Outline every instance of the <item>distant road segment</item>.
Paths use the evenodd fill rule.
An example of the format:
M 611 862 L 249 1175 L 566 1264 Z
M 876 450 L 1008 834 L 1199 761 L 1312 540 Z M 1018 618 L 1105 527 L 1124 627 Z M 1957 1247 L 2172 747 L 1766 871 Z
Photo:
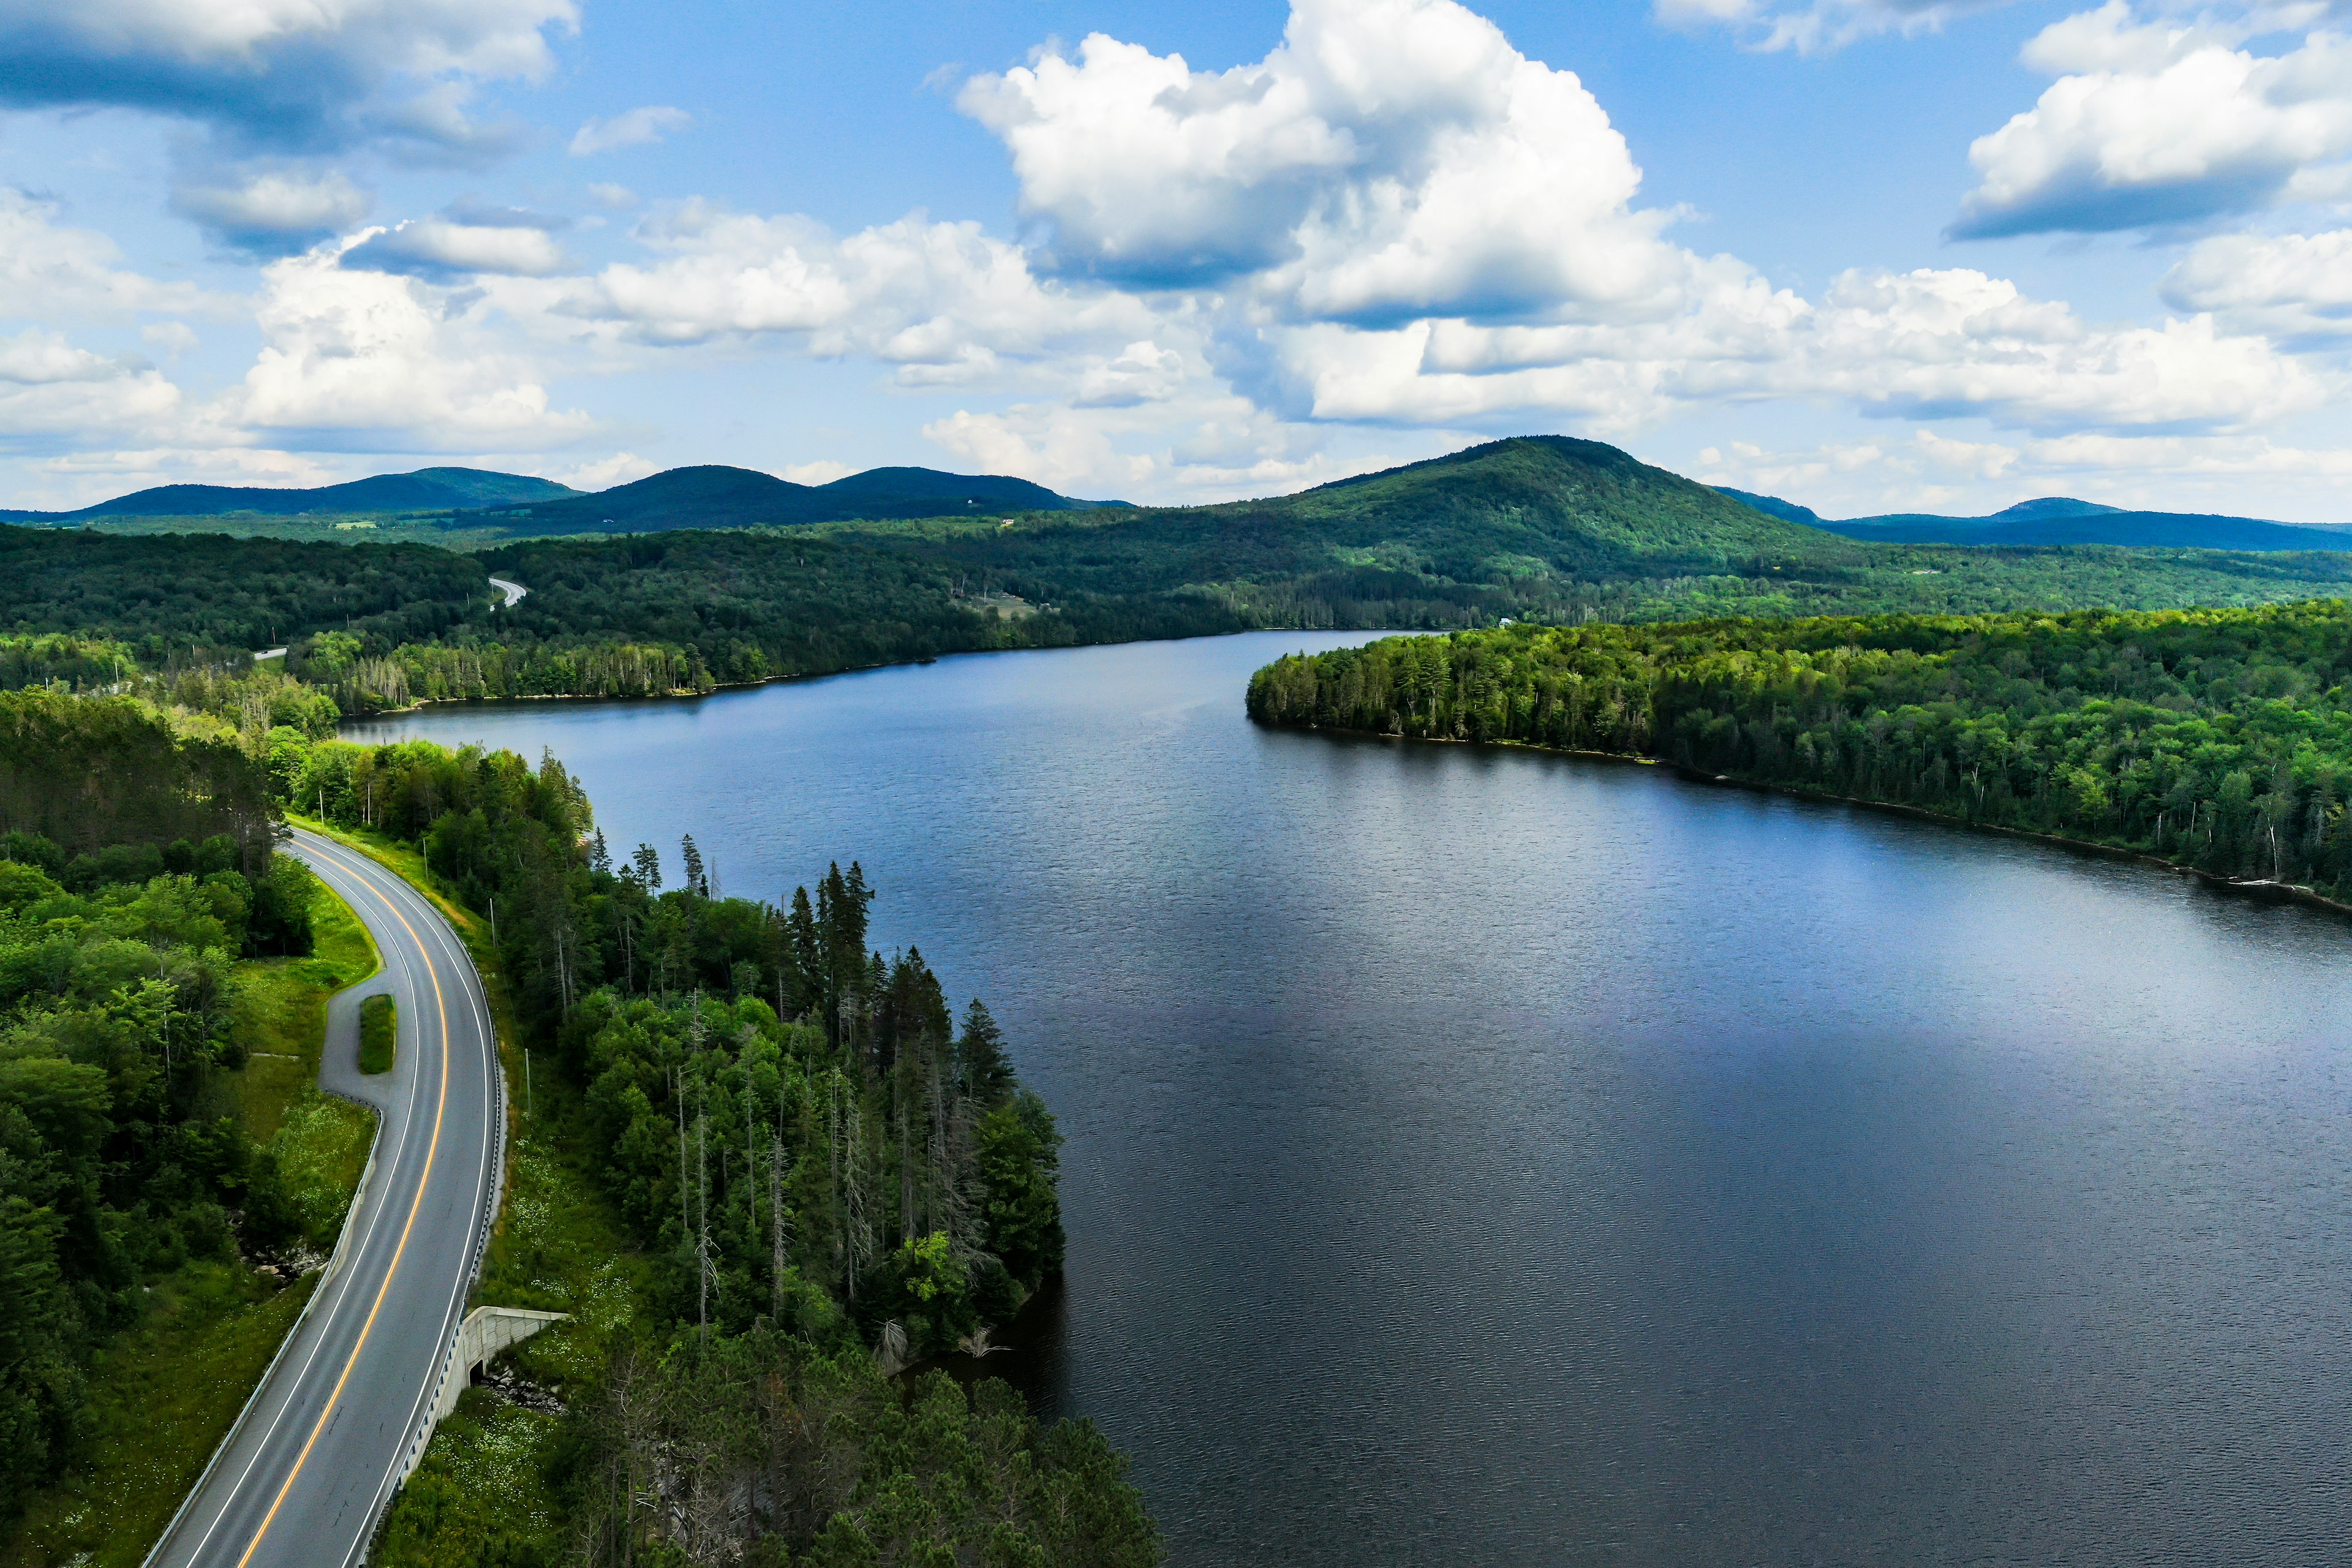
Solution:
M 501 590 L 505 596 L 501 608 L 512 608 L 530 590 L 525 586 L 510 580 L 493 576 L 488 579 L 491 585 Z
M 346 1568 L 362 1559 L 383 1506 L 413 1464 L 453 1347 L 500 1188 L 503 1100 L 490 1019 L 479 977 L 457 936 L 425 898 L 368 857 L 314 834 L 297 832 L 292 849 L 359 913 L 384 959 L 379 974 L 332 999 L 321 1087 L 373 1106 L 381 1116 L 374 1152 L 333 1263 L 228 1437 L 147 1561 L 148 1568 Z M 393 1071 L 363 1079 L 356 1068 L 359 1003 L 380 991 L 396 998 L 399 1033 Z

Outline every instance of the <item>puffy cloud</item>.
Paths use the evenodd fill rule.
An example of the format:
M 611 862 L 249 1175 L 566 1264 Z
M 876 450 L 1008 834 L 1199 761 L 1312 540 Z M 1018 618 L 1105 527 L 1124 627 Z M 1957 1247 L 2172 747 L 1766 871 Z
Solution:
M 1324 429 L 1287 423 L 1223 389 L 1210 389 L 1150 407 L 1074 407 L 1056 402 L 1021 403 L 998 413 L 961 409 L 923 427 L 923 434 L 962 466 L 1024 477 L 1070 494 L 1103 499 L 1152 497 L 1177 501 L 1217 500 L 1276 489 L 1295 489 L 1355 472 L 1437 455 L 1453 444 L 1444 436 L 1422 436 L 1402 453 L 1369 448 L 1346 467 L 1330 458 Z
M 310 172 L 289 168 L 259 172 L 226 183 L 184 183 L 173 192 L 172 209 L 201 225 L 216 241 L 235 248 L 265 255 L 289 255 L 344 231 L 366 218 L 373 199 L 338 171 Z
M 162 283 L 116 266 L 121 255 L 111 238 L 94 231 L 60 226 L 58 204 L 0 185 L 0 316 L 49 321 L 71 318 L 114 318 L 136 312 L 173 312 L 218 310 L 222 302 L 186 283 Z
M 344 268 L 339 247 L 329 245 L 267 267 L 257 320 L 266 341 L 242 385 L 224 400 L 223 417 L 247 432 L 278 432 L 281 444 L 334 450 L 502 450 L 563 445 L 592 428 L 583 414 L 553 411 L 531 367 L 499 345 L 482 321 L 478 297 L 468 306 L 418 279 Z
M 584 156 L 615 149 L 659 142 L 672 132 L 684 128 L 692 122 L 692 116 L 681 109 L 664 106 L 646 106 L 631 110 L 608 121 L 592 118 L 583 122 L 569 143 L 571 156 Z
M 1270 331 L 1280 372 L 1301 416 L 1327 419 L 1473 425 L 1506 414 L 1545 412 L 1576 415 L 1599 431 L 1626 431 L 1690 404 L 1790 398 L 1839 398 L 1873 416 L 1937 418 L 1981 416 L 2022 428 L 2233 428 L 2319 405 L 2327 391 L 2314 373 L 2257 338 L 2226 335 L 2202 317 L 2154 327 L 2094 328 L 2063 305 L 2027 299 L 2011 283 L 1965 269 L 1844 274 L 1814 303 L 1716 264 L 1717 286 L 1684 314 L 1665 321 L 1612 326 L 1494 328 L 1442 320 L 1380 332 L 1327 324 Z
M 1168 399 L 1181 390 L 1186 382 L 1188 367 L 1183 354 L 1147 340 L 1129 344 L 1118 355 L 1087 363 L 1079 377 L 1075 401 L 1084 406 L 1126 406 Z
M 1620 134 L 1577 78 L 1521 56 L 1493 23 L 1448 0 L 1297 0 L 1280 46 L 1260 62 L 1213 74 L 1098 34 L 1086 38 L 1076 59 L 1048 53 L 1032 66 L 971 80 L 959 103 L 1000 136 L 1011 153 L 1024 212 L 1051 221 L 1057 264 L 1142 287 L 1215 286 L 1247 276 L 1253 294 L 1297 316 L 1377 323 L 1435 313 L 1486 317 L 1650 305 L 1676 271 L 1675 253 L 1656 238 L 1667 215 L 1630 210 L 1641 177 Z
M 2303 345 L 2352 339 L 2352 229 L 2307 236 L 2263 237 L 2248 235 L 2220 236 L 2200 243 L 2165 276 L 2160 288 L 2167 300 L 2180 309 L 2213 312 L 2231 324 Z
M 551 476 L 558 481 L 577 489 L 595 491 L 650 476 L 659 470 L 659 466 L 630 451 L 622 451 L 606 458 L 582 464 Z
M 961 461 L 983 472 L 1012 475 L 1057 489 L 1067 486 L 1131 488 L 1150 485 L 1163 466 L 1152 456 L 1119 450 L 1114 427 L 1051 405 L 1023 405 L 1002 414 L 974 414 L 963 410 L 923 426 L 923 435 Z
M 793 483 L 814 486 L 824 484 L 846 477 L 854 471 L 848 464 L 832 459 L 819 459 L 804 463 L 786 466 L 782 471 L 782 477 Z
M 2255 339 L 2225 333 L 2205 320 L 2102 330 L 2000 279 L 1961 269 L 1847 274 L 1818 300 L 1777 289 L 1736 258 L 1700 256 L 1662 237 L 1668 215 L 1635 205 L 1641 174 L 1606 115 L 1574 76 L 1522 57 L 1492 24 L 1448 0 L 1298 0 L 1281 44 L 1262 61 L 1214 74 L 1099 35 L 1020 69 L 973 79 L 960 102 L 1006 142 L 1026 213 L 1050 222 L 1055 264 L 1189 304 L 1213 372 L 1294 419 L 1475 426 L 1529 414 L 1568 416 L 1606 432 L 1632 429 L 1690 404 L 1780 397 L 1842 398 L 1875 416 L 1983 416 L 2023 428 L 2228 428 L 2315 405 L 2324 394 L 2312 374 Z M 1071 366 L 1075 405 L 1148 400 L 1153 376 L 1115 356 Z
M 541 78 L 553 66 L 545 30 L 577 27 L 576 0 L 239 0 L 235 4 L 189 4 L 183 0 L 85 0 L 65 6 L 49 0 L 0 0 L 0 54 L 10 65 L 0 76 L 0 100 L 24 106 L 113 105 L 194 119 L 254 146 L 311 152 L 378 137 L 462 144 L 470 130 L 447 95 L 418 97 L 399 85 L 454 78 Z
M 439 280 L 482 273 L 543 278 L 562 270 L 567 259 L 550 231 L 561 223 L 536 214 L 512 209 L 468 209 L 461 205 L 438 216 L 405 221 L 341 252 L 343 267 L 406 273 Z
M 169 356 L 176 357 L 192 351 L 200 345 L 200 339 L 194 330 L 179 320 L 151 323 L 142 328 L 142 339 L 152 348 Z
M 2010 0 L 1817 0 L 1808 8 L 1782 8 L 1764 0 L 1653 0 L 1654 14 L 1661 22 L 1673 26 L 1722 26 L 1738 33 L 1748 46 L 1765 50 L 1792 50 L 1809 54 L 1839 47 L 1864 37 L 1893 32 L 1906 36 L 1936 30 L 1956 16 L 2008 4 Z
M 898 366 L 908 385 L 967 379 L 1048 351 L 1103 341 L 1130 342 L 1148 332 L 1155 319 L 1136 301 L 1117 294 L 1072 289 L 1035 277 L 1020 248 L 985 236 L 975 223 L 930 223 L 919 215 L 842 237 L 803 217 L 756 217 L 689 203 L 639 226 L 638 237 L 662 257 L 649 264 L 617 263 L 592 277 L 507 289 L 500 299 L 547 330 L 650 344 L 689 345 L 777 335 L 820 357 L 864 353 Z
M 2263 56 L 2235 45 L 2268 22 L 2248 22 L 2230 30 L 2143 22 L 2122 0 L 2054 24 L 2026 47 L 2026 63 L 2061 75 L 2031 109 L 1972 144 L 1969 155 L 1981 179 L 1964 205 L 1955 236 L 1980 237 L 2056 231 L 2094 232 L 2182 224 L 2262 208 L 2284 199 L 2339 195 L 2352 188 L 2342 163 L 2352 151 L 2352 39 L 2316 30 L 2284 54 Z
M 173 422 L 180 408 L 180 391 L 151 366 L 135 359 L 109 357 L 76 347 L 59 334 L 30 328 L 12 338 L 0 337 L 0 449 L 16 452 L 61 451 L 91 439 L 144 435 Z

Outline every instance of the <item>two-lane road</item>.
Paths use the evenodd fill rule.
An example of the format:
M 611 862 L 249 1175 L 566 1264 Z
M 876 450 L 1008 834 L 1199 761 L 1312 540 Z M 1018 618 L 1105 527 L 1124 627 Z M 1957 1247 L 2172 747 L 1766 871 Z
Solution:
M 502 1097 L 491 1022 L 479 978 L 459 939 L 425 899 L 369 857 L 303 831 L 292 847 L 361 917 L 383 955 L 383 970 L 332 1001 L 321 1086 L 374 1106 L 381 1116 L 375 1150 L 334 1264 L 211 1466 L 148 1559 L 149 1568 L 336 1568 L 362 1558 L 383 1504 L 409 1468 L 450 1353 L 500 1187 Z M 398 1006 L 397 1061 L 392 1073 L 364 1079 L 356 1071 L 353 1014 L 364 994 L 390 992 Z

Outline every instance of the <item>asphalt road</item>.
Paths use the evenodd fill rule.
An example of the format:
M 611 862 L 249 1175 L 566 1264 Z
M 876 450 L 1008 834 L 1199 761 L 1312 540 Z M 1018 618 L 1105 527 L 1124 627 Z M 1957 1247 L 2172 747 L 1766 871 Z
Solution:
M 361 1560 L 383 1505 L 405 1473 L 453 1345 L 499 1186 L 501 1100 L 493 1032 L 479 977 L 457 936 L 422 896 L 365 855 L 299 831 L 292 847 L 361 916 L 383 956 L 382 971 L 331 1001 L 321 1087 L 374 1106 L 381 1116 L 375 1151 L 333 1265 L 211 1466 L 148 1559 L 149 1568 L 337 1568 Z M 359 1001 L 380 991 L 394 995 L 399 1015 L 394 1069 L 368 1079 L 356 1071 Z

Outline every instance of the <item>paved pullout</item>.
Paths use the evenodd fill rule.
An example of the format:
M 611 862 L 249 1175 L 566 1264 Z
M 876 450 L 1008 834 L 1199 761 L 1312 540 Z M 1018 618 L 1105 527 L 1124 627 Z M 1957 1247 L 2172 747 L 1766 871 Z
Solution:
M 148 1559 L 149 1568 L 345 1568 L 362 1559 L 383 1506 L 411 1467 L 451 1352 L 500 1188 L 503 1100 L 491 1024 L 479 977 L 457 936 L 425 898 L 371 858 L 313 834 L 297 832 L 292 848 L 360 915 L 383 956 L 383 970 L 331 1002 L 321 1087 L 375 1107 L 380 1118 L 374 1151 L 336 1255 L 300 1320 L 207 1470 Z M 395 996 L 398 1014 L 396 1061 L 391 1073 L 363 1079 L 357 1070 L 357 1011 L 362 998 L 382 991 Z

